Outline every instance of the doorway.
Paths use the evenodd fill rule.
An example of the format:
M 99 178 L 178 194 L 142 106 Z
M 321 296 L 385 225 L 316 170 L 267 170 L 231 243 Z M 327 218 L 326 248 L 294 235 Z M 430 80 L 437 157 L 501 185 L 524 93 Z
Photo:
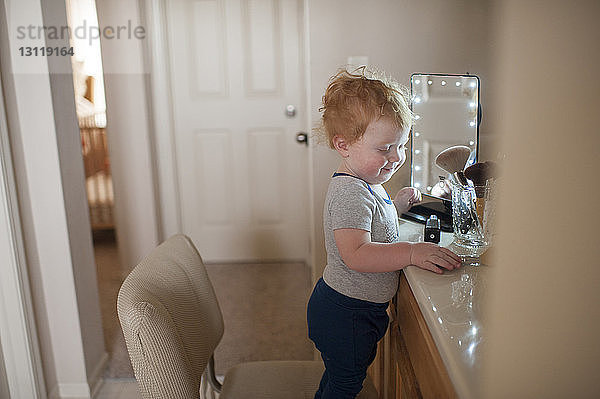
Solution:
M 92 232 L 100 306 L 104 339 L 109 358 L 103 374 L 103 378 L 133 378 L 133 371 L 130 365 L 115 308 L 119 288 L 127 274 L 127 270 L 121 267 L 120 257 L 115 233 L 116 221 L 114 209 L 114 194 L 107 138 L 107 111 L 100 41 L 73 34 L 71 38 L 74 54 L 71 58 L 76 109 L 80 133 L 85 174 L 85 181 L 90 221 Z M 68 22 L 72 31 L 81 26 L 98 26 L 95 0 L 66 0 Z

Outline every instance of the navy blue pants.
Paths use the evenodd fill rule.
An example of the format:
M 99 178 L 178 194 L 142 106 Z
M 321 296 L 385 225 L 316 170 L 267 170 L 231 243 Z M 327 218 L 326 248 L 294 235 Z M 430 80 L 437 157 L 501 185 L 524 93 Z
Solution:
M 354 398 L 361 391 L 368 367 L 373 361 L 376 354 L 378 341 L 385 335 L 389 322 L 389 318 L 386 311 L 389 303 L 380 303 L 370 302 L 349 297 L 338 292 L 327 285 L 321 277 L 315 286 L 307 307 L 307 316 L 309 337 L 321 353 L 325 368 L 315 399 L 337 399 Z

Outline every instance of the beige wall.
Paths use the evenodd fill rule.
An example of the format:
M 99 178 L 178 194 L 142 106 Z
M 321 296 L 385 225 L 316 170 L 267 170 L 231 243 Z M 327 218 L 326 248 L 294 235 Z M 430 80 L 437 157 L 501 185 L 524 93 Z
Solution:
M 78 313 L 87 374 L 89 380 L 92 373 L 101 371 L 96 369 L 103 366 L 107 355 L 105 351 L 96 275 L 96 268 L 94 257 L 87 199 L 85 188 L 85 175 L 81 150 L 81 139 L 76 117 L 73 83 L 70 58 L 66 57 L 48 57 L 55 127 L 57 134 L 56 140 L 60 162 L 60 170 L 69 236 L 69 244 L 72 261 L 72 271 L 74 279 Z M 66 6 L 64 2 L 42 2 L 44 22 L 47 26 L 63 26 L 66 22 Z M 47 40 L 46 44 L 53 47 L 66 45 L 67 40 Z
M 144 68 L 143 48 L 145 43 L 142 39 L 123 39 L 102 40 L 101 44 L 105 84 L 107 109 L 107 139 L 113 180 L 115 221 L 120 261 L 125 270 L 131 269 L 159 243 L 159 225 L 158 208 L 155 195 L 154 163 L 152 159 L 154 155 L 151 143 L 148 110 L 149 95 L 146 90 L 148 76 Z M 129 21 L 134 27 L 144 25 L 141 21 L 138 3 L 134 0 L 107 0 L 95 2 L 100 26 L 127 26 Z
M 24 242 L 32 291 L 43 376 L 49 397 L 90 398 L 93 394 L 107 358 L 103 339 L 88 211 L 86 200 L 80 140 L 76 122 L 70 62 L 68 57 L 18 57 L 18 46 L 66 46 L 69 42 L 47 43 L 42 40 L 28 42 L 15 36 L 17 26 L 66 26 L 65 2 L 58 0 L 40 2 L 36 0 L 0 1 L 3 8 L 2 74 L 6 97 L 9 129 L 18 191 Z M 123 251 L 123 264 L 131 267 L 157 243 L 157 221 L 153 190 L 151 155 L 148 133 L 146 104 L 143 100 L 147 77 L 141 67 L 143 60 L 140 41 L 115 41 L 106 46 L 109 90 L 109 132 L 113 137 L 111 148 L 113 168 L 118 168 L 115 178 L 119 242 Z M 126 25 L 129 19 L 135 26 L 139 20 L 137 2 L 133 0 L 126 2 L 101 2 L 104 25 Z
M 18 2 L 2 2 L 2 24 L 7 28 L 2 33 L 2 82 L 6 101 L 7 121 L 16 180 L 23 239 L 37 330 L 33 332 L 33 322 L 29 325 L 32 337 L 39 339 L 40 354 L 46 391 L 50 397 L 70 397 L 89 398 L 97 385 L 106 357 L 102 332 L 89 221 L 85 197 L 83 165 L 80 140 L 76 122 L 73 98 L 73 86 L 68 58 L 18 57 L 18 47 L 24 45 L 41 46 L 46 44 L 43 39 L 28 41 L 19 38 L 14 34 L 17 26 L 61 26 L 66 24 L 65 1 L 42 2 L 35 0 L 22 0 Z M 67 46 L 66 42 L 47 42 L 49 46 Z M 21 282 L 24 293 L 28 294 L 27 283 Z M 37 362 L 36 350 L 32 349 L 33 363 Z
M 368 56 L 370 63 L 383 69 L 407 87 L 410 83 L 410 74 L 417 72 L 463 73 L 467 72 L 481 76 L 482 83 L 482 102 L 486 113 L 486 102 L 493 83 L 490 77 L 489 58 L 489 7 L 487 2 L 465 0 L 448 2 L 443 0 L 415 1 L 378 0 L 369 2 L 354 0 L 331 0 L 325 1 L 307 0 L 309 24 L 310 69 L 310 107 L 313 125 L 320 117 L 318 110 L 322 95 L 329 79 L 339 67 L 345 65 L 348 56 Z M 322 226 L 322 211 L 325 194 L 330 176 L 338 164 L 337 154 L 323 146 L 316 147 L 313 140 L 312 166 L 311 177 L 315 191 L 312 205 L 313 215 L 312 220 L 315 240 L 312 244 L 313 252 L 314 278 L 320 277 L 326 261 L 324 248 Z M 400 188 L 410 183 L 410 162 L 408 161 L 388 185 L 391 196 Z M 488 135 L 492 130 L 485 121 L 481 127 L 482 135 Z
M 497 262 L 490 277 L 486 327 L 487 335 L 483 387 L 486 398 L 599 398 L 598 367 L 600 363 L 600 249 L 598 231 L 600 223 L 598 178 L 600 139 L 598 112 L 600 108 L 599 53 L 600 30 L 597 20 L 600 15 L 600 4 L 596 1 L 515 1 L 502 1 L 495 18 L 499 21 L 497 35 L 499 45 L 494 57 L 495 72 L 503 83 L 496 110 L 508 157 L 504 178 L 505 184 L 500 210 L 501 215 Z

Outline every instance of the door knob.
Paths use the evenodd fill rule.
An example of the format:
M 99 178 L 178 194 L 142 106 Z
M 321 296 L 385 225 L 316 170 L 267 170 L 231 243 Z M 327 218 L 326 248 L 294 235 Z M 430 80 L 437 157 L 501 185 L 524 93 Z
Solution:
M 303 132 L 300 132 L 296 134 L 296 141 L 299 143 L 303 144 L 308 145 L 308 137 L 307 133 Z
M 286 106 L 285 113 L 287 117 L 292 118 L 296 115 L 296 109 L 294 105 L 290 104 Z

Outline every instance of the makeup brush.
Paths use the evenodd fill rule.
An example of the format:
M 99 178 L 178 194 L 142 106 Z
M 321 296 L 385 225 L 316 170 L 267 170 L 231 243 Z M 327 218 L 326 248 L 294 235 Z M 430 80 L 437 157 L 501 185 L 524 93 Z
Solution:
M 463 171 L 471 152 L 469 147 L 459 145 L 450 147 L 444 150 L 438 154 L 435 160 L 436 165 L 452 175 L 455 179 L 458 182 L 464 186 L 469 185 Z
M 497 177 L 498 173 L 496 163 L 492 161 L 485 161 L 476 163 L 470 166 L 465 169 L 464 173 L 467 178 L 472 181 L 475 187 L 476 194 L 479 199 L 483 197 L 487 180 Z
M 491 161 L 485 161 L 476 163 L 466 168 L 464 172 L 466 177 L 471 180 L 472 180 L 475 185 L 484 185 L 487 180 L 493 178 L 497 177 L 497 167 L 495 162 Z
M 435 160 L 435 164 L 453 176 L 455 181 L 469 191 L 470 183 L 464 174 L 464 169 L 471 152 L 469 147 L 459 145 L 450 147 L 444 150 L 438 154 Z M 472 206 L 467 206 L 467 210 L 469 217 L 458 227 L 465 235 L 473 223 L 481 233 L 481 224 L 475 206 L 474 202 Z
M 485 200 L 486 182 L 491 176 L 493 167 L 486 162 L 478 162 L 466 168 L 464 173 L 467 178 L 473 182 L 476 196 L 476 211 L 480 220 L 483 220 L 483 216 L 485 205 Z

